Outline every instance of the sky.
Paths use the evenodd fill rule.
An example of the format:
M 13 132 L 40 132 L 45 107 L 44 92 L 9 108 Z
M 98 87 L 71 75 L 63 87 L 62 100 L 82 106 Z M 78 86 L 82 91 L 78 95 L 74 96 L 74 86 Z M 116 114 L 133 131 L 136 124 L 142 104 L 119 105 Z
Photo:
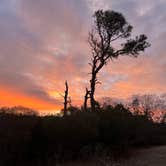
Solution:
M 166 49 L 165 45 L 166 41 L 166 1 L 164 0 L 87 0 L 40 0 L 36 1 L 32 0 L 1 0 L 0 9 L 0 102 L 0 106 L 16 106 L 20 105 L 36 109 L 42 112 L 54 112 L 62 108 L 63 104 L 63 100 L 62 96 L 64 91 L 64 86 L 65 80 L 68 80 L 69 86 L 69 91 L 73 105 L 82 105 L 86 86 L 88 86 L 90 67 L 88 64 L 91 56 L 90 49 L 87 40 L 89 32 L 93 23 L 92 15 L 96 10 L 101 9 L 106 10 L 108 9 L 123 13 L 128 22 L 134 27 L 133 32 L 133 36 L 144 33 L 148 36 L 148 40 L 152 46 L 149 48 L 137 58 L 133 58 L 125 56 L 111 62 L 100 73 L 99 78 L 102 84 L 97 86 L 96 98 L 109 97 L 120 98 L 125 99 L 134 94 L 138 94 L 153 93 L 158 94 L 166 92 Z

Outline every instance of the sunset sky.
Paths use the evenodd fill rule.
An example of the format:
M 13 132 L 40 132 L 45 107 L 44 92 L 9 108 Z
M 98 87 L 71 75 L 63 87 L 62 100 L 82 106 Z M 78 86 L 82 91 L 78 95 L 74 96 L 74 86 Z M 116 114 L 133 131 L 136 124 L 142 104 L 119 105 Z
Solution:
M 149 48 L 137 58 L 126 57 L 122 57 L 108 64 L 100 74 L 99 78 L 102 84 L 97 86 L 96 97 L 101 98 L 107 96 L 125 99 L 134 94 L 155 93 L 159 94 L 166 91 L 166 0 L 35 0 L 1 0 L 0 3 L 0 106 L 12 106 L 21 105 L 47 112 L 53 112 L 60 109 L 63 103 L 63 99 L 59 93 L 63 94 L 65 80 L 68 80 L 69 86 L 69 92 L 74 105 L 80 105 L 83 101 L 85 89 L 88 85 L 90 66 L 87 65 L 90 60 L 90 50 L 87 41 L 87 37 L 93 21 L 92 16 L 93 12 L 98 9 L 111 9 L 123 13 L 129 23 L 134 26 L 133 35 L 145 33 L 148 37 L 152 47 Z

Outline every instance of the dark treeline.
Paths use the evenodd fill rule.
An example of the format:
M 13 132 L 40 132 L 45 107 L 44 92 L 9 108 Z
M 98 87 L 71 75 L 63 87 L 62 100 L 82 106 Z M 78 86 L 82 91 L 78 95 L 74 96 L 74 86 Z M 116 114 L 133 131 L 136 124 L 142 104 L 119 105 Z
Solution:
M 98 156 L 107 155 L 117 157 L 124 155 L 130 148 L 146 147 L 166 144 L 166 125 L 163 123 L 155 123 L 148 119 L 147 115 L 134 115 L 122 105 L 118 104 L 113 107 L 109 105 L 100 108 L 94 112 L 90 111 L 79 110 L 78 108 L 68 108 L 68 116 L 48 116 L 40 117 L 34 114 L 19 115 L 10 113 L 6 113 L 1 108 L 0 121 L 1 126 L 0 131 L 0 165 L 4 166 L 25 165 L 49 165 L 72 160 L 83 159 L 84 160 L 93 156 Z

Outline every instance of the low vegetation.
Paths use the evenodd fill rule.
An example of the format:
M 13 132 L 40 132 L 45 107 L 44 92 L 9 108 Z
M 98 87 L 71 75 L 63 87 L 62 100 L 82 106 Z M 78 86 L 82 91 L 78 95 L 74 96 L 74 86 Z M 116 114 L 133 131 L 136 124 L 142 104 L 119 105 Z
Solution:
M 105 106 L 104 108 L 100 108 L 94 112 L 90 111 L 82 111 L 77 108 L 72 108 L 67 116 L 50 116 L 40 117 L 35 114 L 19 114 L 5 113 L 3 108 L 0 114 L 0 122 L 1 126 L 0 131 L 0 165 L 18 165 L 39 165 L 47 165 L 49 166 L 58 163 L 62 163 L 66 161 L 81 160 L 86 160 L 95 156 L 110 156 L 115 159 L 124 156 L 130 149 L 143 147 L 147 147 L 166 144 L 166 125 L 161 123 L 155 123 L 147 118 L 145 115 L 134 115 L 122 105 L 120 104 L 113 107 L 111 106 Z

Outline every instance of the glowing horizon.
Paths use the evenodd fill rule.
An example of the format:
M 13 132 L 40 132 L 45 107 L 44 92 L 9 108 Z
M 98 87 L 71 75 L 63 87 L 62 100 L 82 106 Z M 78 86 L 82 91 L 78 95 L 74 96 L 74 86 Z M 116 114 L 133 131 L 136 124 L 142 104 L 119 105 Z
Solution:
M 59 110 L 63 107 L 63 98 L 60 94 L 64 93 L 64 82 L 68 79 L 69 87 L 69 95 L 71 96 L 73 105 L 80 105 L 83 103 L 85 88 L 88 84 L 90 67 L 88 65 L 91 55 L 87 40 L 88 32 L 91 28 L 93 12 L 98 9 L 111 9 L 122 13 L 134 28 L 134 35 L 143 33 L 147 35 L 152 46 L 144 53 L 137 58 L 125 57 L 121 57 L 107 65 L 98 77 L 103 84 L 97 86 L 96 96 L 98 99 L 104 97 L 109 97 L 126 99 L 130 96 L 134 94 L 154 93 L 158 94 L 166 92 L 166 50 L 165 46 L 166 40 L 166 32 L 165 28 L 166 24 L 165 18 L 166 12 L 166 2 L 162 1 L 148 0 L 146 2 L 142 0 L 138 1 L 122 0 L 117 1 L 115 0 L 71 0 L 70 3 L 66 0 L 39 0 L 37 4 L 32 0 L 2 0 L 0 10 L 0 50 L 0 106 L 12 106 L 21 105 L 39 110 L 42 112 L 53 112 Z

